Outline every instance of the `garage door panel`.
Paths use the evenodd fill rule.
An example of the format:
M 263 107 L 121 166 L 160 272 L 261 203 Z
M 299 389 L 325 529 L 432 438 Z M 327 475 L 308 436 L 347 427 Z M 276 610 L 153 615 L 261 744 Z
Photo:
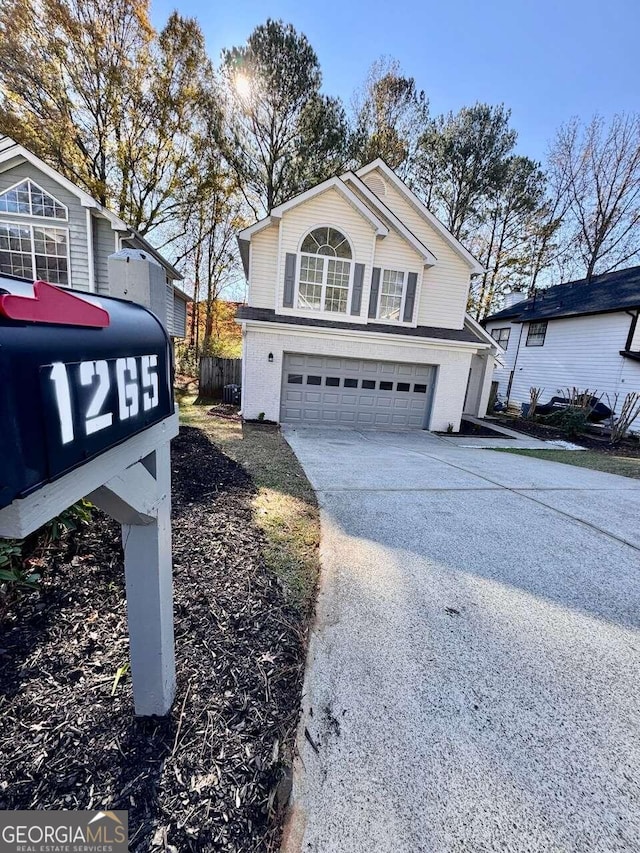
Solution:
M 402 428 L 422 428 L 435 377 L 435 368 L 431 366 L 348 358 L 284 353 L 281 420 L 285 422 L 305 423 L 303 422 Z

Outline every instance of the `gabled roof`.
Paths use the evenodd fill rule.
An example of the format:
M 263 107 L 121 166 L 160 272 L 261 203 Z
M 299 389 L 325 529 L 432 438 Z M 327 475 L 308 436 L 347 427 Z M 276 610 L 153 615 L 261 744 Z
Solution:
M 414 208 L 419 214 L 423 216 L 448 244 L 467 264 L 471 269 L 471 274 L 480 274 L 485 271 L 480 263 L 424 204 L 395 173 L 382 158 L 378 158 L 355 172 L 358 177 L 363 177 L 378 168 L 384 175 Z
M 377 236 L 384 237 L 389 233 L 389 229 L 376 213 L 367 206 L 339 177 L 335 176 L 321 183 L 273 208 L 267 216 L 242 230 L 237 237 L 245 274 L 249 275 L 249 244 L 252 236 L 275 222 L 279 221 L 284 213 L 330 189 L 335 189 L 371 224 L 375 231 Z
M 640 266 L 595 276 L 588 282 L 584 279 L 574 281 L 558 285 L 539 291 L 533 296 L 489 316 L 484 323 L 510 319 L 519 323 L 549 319 L 607 313 L 640 307 Z
M 393 211 L 389 209 L 357 175 L 350 171 L 341 176 L 341 180 L 352 183 L 361 195 L 365 196 L 369 204 L 376 208 L 382 217 L 386 219 L 403 238 L 423 257 L 425 264 L 432 265 L 438 262 L 435 254 L 423 243 L 410 230 L 397 216 Z
M 82 206 L 91 210 L 109 221 L 113 231 L 126 232 L 130 237 L 125 236 L 124 239 L 134 239 L 165 268 L 173 279 L 181 280 L 183 277 L 142 235 L 116 215 L 101 205 L 90 195 L 27 149 L 8 137 L 0 135 L 0 172 L 24 162 L 29 162 L 39 170 L 80 200 Z

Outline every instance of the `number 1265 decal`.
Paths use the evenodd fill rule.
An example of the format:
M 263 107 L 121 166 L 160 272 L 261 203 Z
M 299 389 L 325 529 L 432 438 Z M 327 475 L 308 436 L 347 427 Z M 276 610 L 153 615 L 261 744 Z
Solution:
M 122 422 L 135 418 L 141 413 L 149 412 L 159 405 L 158 366 L 158 356 L 154 354 L 135 357 L 125 357 L 107 360 L 92 360 L 71 364 L 58 362 L 51 365 L 49 378 L 53 385 L 53 394 L 58 410 L 62 445 L 68 444 L 76 439 L 76 430 L 80 431 L 80 436 L 88 436 L 113 426 L 115 416 Z M 74 407 L 72 403 L 72 394 L 86 402 L 76 416 L 82 423 L 74 423 Z M 114 375 L 117 396 L 112 393 L 112 384 Z M 118 401 L 114 406 L 114 395 Z

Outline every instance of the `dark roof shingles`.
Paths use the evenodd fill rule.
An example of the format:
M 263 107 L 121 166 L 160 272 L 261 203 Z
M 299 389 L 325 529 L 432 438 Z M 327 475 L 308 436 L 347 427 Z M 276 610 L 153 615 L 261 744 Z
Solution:
M 589 314 L 605 313 L 639 307 L 640 303 L 640 266 L 592 277 L 592 281 L 580 280 L 555 286 L 537 292 L 535 296 L 524 300 L 489 316 L 484 322 L 506 319 L 514 319 L 518 322 L 523 322 Z
M 474 343 L 478 343 L 482 340 L 467 328 L 456 330 L 425 326 L 409 327 L 372 323 L 363 324 L 329 320 L 318 318 L 276 314 L 274 309 L 259 308 L 248 306 L 241 306 L 237 313 L 237 318 L 241 320 L 255 320 L 267 322 L 275 322 L 293 325 L 322 328 L 350 330 L 363 332 L 391 334 Z

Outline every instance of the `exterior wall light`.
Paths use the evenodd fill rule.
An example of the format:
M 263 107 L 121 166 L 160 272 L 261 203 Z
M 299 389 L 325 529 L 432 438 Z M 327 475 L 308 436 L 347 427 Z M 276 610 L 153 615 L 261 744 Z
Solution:
M 271 351 L 268 355 L 268 361 L 271 363 L 273 363 L 274 359 L 273 353 Z

